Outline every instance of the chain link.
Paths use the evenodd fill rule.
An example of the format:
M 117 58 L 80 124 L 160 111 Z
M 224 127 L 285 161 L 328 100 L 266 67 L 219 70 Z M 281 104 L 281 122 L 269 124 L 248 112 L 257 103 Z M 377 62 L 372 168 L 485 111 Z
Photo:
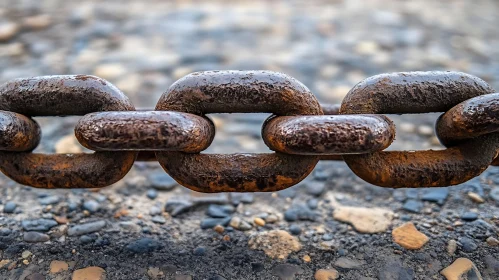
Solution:
M 208 71 L 190 74 L 174 83 L 161 97 L 154 111 L 137 111 L 126 96 L 109 82 L 96 77 L 83 75 L 67 76 L 48 76 L 14 80 L 0 86 L 0 170 L 18 183 L 40 188 L 92 188 L 108 186 L 123 178 L 136 160 L 157 160 L 162 166 L 179 184 L 199 192 L 239 192 L 278 191 L 296 184 L 308 176 L 319 160 L 343 160 L 363 180 L 382 187 L 433 187 L 457 185 L 479 175 L 490 165 L 498 164 L 497 156 L 499 149 L 499 95 L 484 81 L 468 74 L 456 72 L 411 72 L 376 75 L 360 82 L 347 95 L 341 105 L 320 105 L 314 95 L 302 83 L 284 74 L 267 71 Z M 275 153 L 267 154 L 206 154 L 200 153 L 211 145 L 216 129 L 206 113 L 243 113 L 264 112 L 273 114 L 263 123 L 262 134 L 264 142 Z M 444 112 L 436 122 L 436 135 L 447 149 L 435 151 L 384 151 L 392 142 L 395 136 L 395 125 L 385 114 L 423 113 Z M 75 135 L 83 146 L 96 152 L 92 154 L 40 154 L 30 153 L 40 142 L 40 128 L 31 116 L 61 116 L 78 115 L 82 116 L 75 128 Z

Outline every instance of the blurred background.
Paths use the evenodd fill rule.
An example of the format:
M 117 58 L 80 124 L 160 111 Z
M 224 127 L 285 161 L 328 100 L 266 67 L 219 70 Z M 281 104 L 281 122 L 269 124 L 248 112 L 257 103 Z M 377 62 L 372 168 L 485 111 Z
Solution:
M 484 241 L 489 237 L 497 235 L 498 176 L 494 170 L 445 194 L 444 200 L 425 200 L 426 191 L 380 189 L 357 179 L 342 163 L 320 163 L 315 171 L 301 186 L 275 194 L 203 196 L 177 186 L 156 163 L 138 163 L 124 180 L 99 192 L 84 190 L 38 190 L 22 187 L 2 176 L 2 204 L 15 203 L 14 211 L 0 215 L 0 228 L 5 231 L 0 259 L 10 260 L 0 271 L 1 279 L 46 279 L 24 277 L 38 273 L 49 279 L 69 279 L 73 270 L 94 265 L 103 268 L 111 279 L 311 279 L 317 269 L 332 267 L 335 260 L 344 257 L 363 262 L 362 268 L 353 270 L 335 266 L 343 279 L 445 279 L 438 273 L 458 256 L 469 257 L 488 279 L 493 279 L 499 270 L 497 250 Z M 160 96 L 176 80 L 192 72 L 208 70 L 271 70 L 289 74 L 305 84 L 322 103 L 338 103 L 355 84 L 370 76 L 387 72 L 426 70 L 455 70 L 475 75 L 499 88 L 499 2 L 492 0 L 400 1 L 396 0 L 266 1 L 166 1 L 144 0 L 108 1 L 86 0 L 0 0 L 0 83 L 16 78 L 44 75 L 77 74 L 92 74 L 108 80 L 124 92 L 138 108 L 153 108 Z M 395 213 L 394 225 L 410 220 L 431 237 L 432 243 L 417 253 L 410 252 L 392 242 L 389 231 L 375 235 L 362 235 L 350 226 L 332 218 L 331 196 L 345 205 L 389 208 Z M 207 152 L 223 153 L 268 151 L 260 136 L 261 125 L 267 114 L 209 115 L 216 122 L 217 134 L 214 142 Z M 390 149 L 441 149 L 432 129 L 438 113 L 419 116 L 395 116 L 397 139 Z M 247 249 L 249 236 L 277 229 L 289 230 L 293 225 L 301 229 L 296 235 L 304 247 L 287 260 L 268 259 L 262 251 Z M 64 223 L 44 232 L 51 238 L 41 243 L 28 243 L 21 234 L 29 230 L 21 225 L 22 220 L 66 218 L 69 225 L 104 220 L 107 226 L 101 231 L 61 239 Z M 37 151 L 65 153 L 83 151 L 72 134 L 77 117 L 37 119 L 43 127 L 43 140 Z M 248 221 L 249 231 L 240 231 L 229 225 L 227 233 L 233 241 L 223 252 L 217 252 L 221 236 L 211 229 L 201 230 L 200 225 L 206 218 L 207 205 L 212 202 L 237 206 L 236 216 Z M 126 248 L 145 236 L 163 244 L 143 257 L 130 256 Z M 321 206 L 306 211 L 315 211 L 314 218 L 291 221 L 285 217 L 286 211 L 307 205 L 312 198 Z M 192 202 L 194 198 L 206 201 L 179 216 L 172 215 L 168 203 L 172 201 Z M 458 249 L 457 255 L 447 253 L 447 243 L 456 239 L 459 249 L 467 244 L 467 238 L 478 247 L 470 251 Z M 69 270 L 56 275 L 50 273 L 51 260 L 69 262 Z M 462 215 L 471 212 L 480 215 L 468 221 L 483 221 L 479 225 L 463 222 Z M 466 197 L 469 192 L 478 193 L 487 203 L 479 204 Z M 252 219 L 256 216 L 265 218 L 267 226 L 259 228 Z M 325 250 L 316 244 L 321 240 L 334 242 Z M 270 215 L 276 215 L 279 221 L 272 224 L 266 219 Z M 312 262 L 303 261 L 304 255 L 312 256 Z M 484 232 L 471 231 L 480 226 L 485 227 Z M 200 246 L 207 254 L 195 253 Z M 21 254 L 28 250 L 32 254 L 25 258 Z M 459 229 L 448 230 L 460 221 Z M 376 252 L 384 252 L 384 256 L 376 256 Z M 334 237 L 323 238 L 325 233 Z

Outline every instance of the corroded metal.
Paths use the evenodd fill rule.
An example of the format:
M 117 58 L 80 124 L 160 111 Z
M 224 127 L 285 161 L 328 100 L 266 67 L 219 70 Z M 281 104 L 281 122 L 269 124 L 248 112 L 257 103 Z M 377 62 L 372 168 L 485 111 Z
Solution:
M 357 175 L 368 182 L 379 186 L 392 187 L 430 187 L 447 186 L 462 183 L 480 174 L 495 158 L 498 140 L 494 135 L 486 135 L 481 139 L 477 139 L 443 151 L 391 152 L 378 152 L 360 155 L 343 155 L 344 160 Z M 410 72 L 378 75 L 367 79 L 355 86 L 344 99 L 340 110 L 340 114 L 385 114 L 418 113 L 447 111 L 457 104 L 468 99 L 493 92 L 492 88 L 485 82 L 478 78 L 467 74 L 455 72 Z
M 26 153 L 0 152 L 0 161 L 1 171 L 6 175 L 18 183 L 31 186 L 38 188 L 96 188 L 108 186 L 118 181 L 126 175 L 133 164 L 136 154 L 132 152 L 96 152 L 92 154 L 46 154 Z
M 484 81 L 474 76 L 459 72 L 430 71 L 428 72 L 405 72 L 377 75 L 366 79 L 354 86 L 344 98 L 340 110 L 340 114 L 389 114 L 412 113 L 445 112 L 457 104 L 466 100 L 477 96 L 494 92 L 494 90 Z
M 339 154 L 353 154 L 374 152 L 382 150 L 388 147 L 392 142 L 395 136 L 395 127 L 389 119 L 383 116 L 369 115 L 355 115 L 349 116 L 343 115 L 327 116 L 286 116 L 276 117 L 268 120 L 264 126 L 262 134 L 265 144 L 272 150 L 290 154 L 316 155 Z
M 63 75 L 59 76 L 45 76 L 30 78 L 16 79 L 4 84 L 0 86 L 0 110 L 12 111 L 18 113 L 29 116 L 51 116 L 84 115 L 90 112 L 105 111 L 129 111 L 134 110 L 134 107 L 126 96 L 112 84 L 105 80 L 94 76 L 84 75 Z
M 472 98 L 460 103 L 452 108 L 444 114 L 439 117 L 436 126 L 436 132 L 439 139 L 444 146 L 453 146 L 468 139 L 472 139 L 482 135 L 499 132 L 499 93 L 495 93 Z
M 105 80 L 93 76 L 78 75 L 74 76 L 49 76 L 15 80 L 0 86 L 0 109 L 31 116 L 43 116 L 82 115 L 96 111 L 130 111 L 135 109 L 128 98 L 120 91 Z M 22 184 L 40 188 L 80 188 L 101 187 L 109 185 L 121 179 L 132 166 L 137 153 L 133 152 L 114 152 L 87 154 L 48 155 L 42 154 L 0 152 L 0 170 L 9 177 Z
M 273 113 L 277 115 L 322 115 L 322 110 L 315 97 L 304 84 L 285 74 L 268 71 L 208 71 L 189 74 L 176 82 L 161 96 L 155 110 L 166 111 L 180 111 L 200 115 L 214 113 L 256 113 L 260 112 Z
M 75 128 L 75 134 L 80 143 L 91 150 L 102 151 L 125 150 L 148 151 L 181 151 L 191 153 L 199 152 L 207 148 L 211 143 L 215 134 L 215 128 L 213 124 L 209 119 L 195 115 L 187 113 L 167 111 L 145 111 L 139 112 L 135 111 L 133 112 L 100 112 L 88 114 L 81 118 Z
M 162 95 L 155 110 L 173 110 L 202 115 L 210 113 L 256 112 L 267 112 L 279 115 L 322 115 L 322 109 L 314 96 L 303 84 L 284 74 L 266 71 L 211 71 L 190 74 L 173 84 L 167 92 Z M 194 190 L 204 192 L 239 191 L 275 191 L 287 188 L 301 181 L 310 173 L 318 161 L 317 156 L 304 156 L 288 155 L 279 153 L 250 155 L 244 154 L 221 155 L 211 154 L 187 154 L 180 152 L 156 152 L 157 159 L 165 170 L 179 183 Z
M 278 153 L 272 154 L 190 154 L 178 152 L 159 152 L 156 157 L 165 170 L 180 184 L 192 190 L 205 193 L 216 192 L 272 192 L 281 190 L 298 183 L 306 177 L 314 168 L 318 160 L 316 156 L 297 156 Z
M 23 115 L 12 112 L 4 111 L 0 111 L 0 151 L 7 151 L 20 152 L 33 150 L 39 143 L 41 134 L 39 125 L 33 120 Z

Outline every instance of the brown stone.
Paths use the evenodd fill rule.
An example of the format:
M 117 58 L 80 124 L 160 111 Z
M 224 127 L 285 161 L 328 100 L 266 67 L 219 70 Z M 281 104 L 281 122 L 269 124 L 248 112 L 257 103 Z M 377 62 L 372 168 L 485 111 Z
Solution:
M 12 261 L 8 259 L 4 259 L 0 261 L 0 269 L 7 265 Z
M 99 267 L 86 267 L 88 268 L 79 269 L 74 271 L 72 276 L 72 280 L 104 280 L 106 279 L 105 274 L 105 270 Z
M 263 232 L 254 236 L 249 240 L 248 244 L 251 249 L 262 250 L 264 251 L 266 255 L 272 258 L 287 258 L 290 253 L 295 252 L 301 250 L 301 244 L 296 237 L 294 237 L 286 231 L 282 230 L 271 230 L 273 231 Z
M 444 269 L 440 273 L 448 280 L 465 280 L 467 279 L 466 275 L 470 272 L 476 276 L 472 279 L 482 279 L 480 273 L 475 266 L 472 261 L 466 258 L 457 258 L 451 265 Z
M 339 274 L 337 270 L 333 269 L 320 269 L 318 270 L 317 270 L 314 276 L 315 278 L 315 280 L 334 280 L 338 278 L 339 276 Z
M 394 242 L 409 250 L 414 250 L 419 249 L 427 243 L 429 239 L 426 235 L 422 233 L 417 230 L 413 223 L 409 222 L 392 230 L 392 235 Z
M 69 268 L 68 262 L 60 261 L 55 260 L 50 263 L 50 274 L 55 274 L 63 271 L 67 271 Z

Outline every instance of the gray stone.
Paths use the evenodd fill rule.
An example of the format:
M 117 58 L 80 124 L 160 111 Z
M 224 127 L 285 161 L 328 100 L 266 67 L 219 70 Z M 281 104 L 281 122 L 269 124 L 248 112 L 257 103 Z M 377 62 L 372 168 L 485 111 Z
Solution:
M 414 279 L 414 273 L 413 269 L 404 267 L 402 265 L 400 262 L 390 262 L 386 264 L 381 268 L 380 269 L 378 273 L 378 279 L 381 280 L 410 280 Z
M 93 200 L 86 200 L 83 205 L 83 209 L 84 209 L 90 212 L 90 213 L 94 213 L 98 211 L 100 209 L 100 205 L 97 201 Z
M 15 209 L 17 208 L 17 204 L 16 203 L 12 201 L 8 201 L 4 206 L 3 212 L 6 213 L 14 213 Z
M 290 233 L 294 235 L 298 235 L 301 234 L 302 230 L 300 226 L 292 224 L 289 228 Z
M 420 213 L 423 206 L 423 205 L 421 202 L 414 199 L 410 199 L 406 201 L 403 206 L 402 206 L 404 210 L 415 213 Z
M 71 236 L 77 236 L 91 233 L 96 232 L 100 230 L 105 227 L 106 223 L 105 221 L 95 221 L 97 222 L 93 222 L 82 224 L 81 224 L 74 226 L 68 230 L 68 235 Z
M 229 216 L 235 212 L 235 208 L 233 206 L 229 205 L 223 205 L 211 204 L 213 205 L 209 205 L 208 210 L 207 208 L 206 214 L 214 218 L 224 218 Z
M 31 232 L 25 232 L 23 236 L 23 240 L 27 242 L 33 243 L 44 242 L 45 242 L 51 239 L 50 238 L 48 235 L 41 233 L 33 231 L 29 231 Z
M 466 212 L 461 215 L 461 219 L 465 221 L 473 221 L 477 219 L 478 218 L 478 214 L 474 212 Z
M 149 199 L 153 200 L 157 198 L 158 194 L 157 190 L 153 189 L 149 189 L 146 194 Z
M 478 246 L 473 240 L 473 239 L 466 237 L 461 237 L 463 238 L 459 238 L 458 242 L 462 245 L 461 246 L 462 251 L 467 252 L 471 252 L 475 251 L 478 247 Z
M 169 191 L 176 187 L 178 184 L 174 179 L 163 171 L 162 170 L 160 171 L 151 173 L 148 177 L 151 187 L 157 190 L 165 191 Z
M 306 206 L 301 204 L 299 205 L 295 205 L 290 207 L 289 209 L 285 211 L 284 216 L 285 220 L 289 222 L 300 220 L 302 220 L 315 221 L 317 217 L 317 213 L 312 210 Z
M 148 238 L 141 238 L 129 244 L 125 247 L 126 249 L 127 250 L 134 253 L 139 254 L 149 253 L 157 250 L 161 248 L 162 246 L 160 242 L 154 239 Z
M 351 259 L 345 257 L 341 257 L 335 261 L 334 265 L 335 267 L 349 270 L 350 269 L 359 269 L 363 264 L 363 263 L 357 260 Z
M 296 275 L 302 274 L 304 272 L 303 269 L 296 265 L 292 264 L 277 264 L 272 270 L 272 274 L 282 280 L 292 280 L 296 279 Z
M 213 228 L 217 225 L 227 226 L 230 222 L 231 221 L 231 217 L 228 217 L 224 218 L 206 218 L 201 221 L 200 226 L 203 229 L 208 229 Z
M 162 216 L 155 216 L 150 220 L 153 222 L 159 224 L 164 224 L 166 223 L 166 219 Z
M 325 189 L 325 185 L 324 182 L 312 181 L 306 183 L 306 193 L 315 196 L 319 196 L 323 193 Z
M 422 196 L 422 200 L 426 201 L 435 202 L 440 205 L 443 205 L 448 196 L 449 192 L 448 188 L 434 188 L 427 190 L 425 194 Z
M 33 220 L 24 220 L 20 223 L 25 231 L 37 231 L 46 232 L 50 230 L 49 229 L 59 224 L 54 220 L 48 219 L 37 219 Z
M 45 196 L 47 197 L 39 198 L 39 203 L 42 205 L 48 205 L 57 204 L 60 200 L 61 199 L 57 196 Z

